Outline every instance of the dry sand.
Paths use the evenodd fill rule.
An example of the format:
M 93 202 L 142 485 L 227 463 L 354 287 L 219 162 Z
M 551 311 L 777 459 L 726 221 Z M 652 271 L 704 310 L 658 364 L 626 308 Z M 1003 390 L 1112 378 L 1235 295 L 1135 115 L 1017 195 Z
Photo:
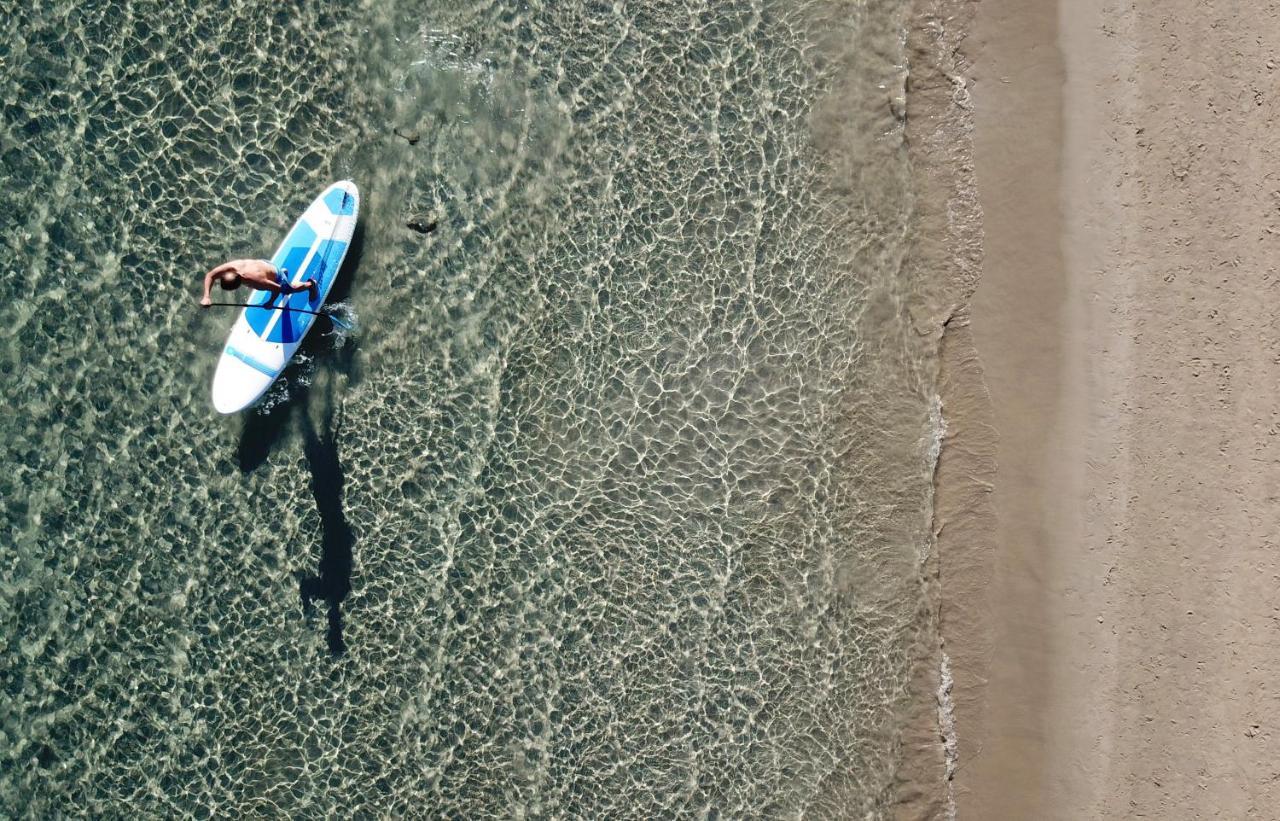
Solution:
M 944 341 L 944 396 L 949 429 L 938 478 L 939 624 L 955 675 L 955 807 L 959 818 L 1280 818 L 1280 292 L 1280 4 L 1160 0 L 981 1 L 963 49 L 974 120 L 973 154 L 983 231 L 981 281 L 970 307 L 957 310 Z

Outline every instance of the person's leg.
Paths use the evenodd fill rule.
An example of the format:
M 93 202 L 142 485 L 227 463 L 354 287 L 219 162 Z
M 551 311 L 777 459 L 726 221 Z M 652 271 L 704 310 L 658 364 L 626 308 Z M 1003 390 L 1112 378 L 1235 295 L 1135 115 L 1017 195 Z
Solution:
M 276 287 L 273 289 L 265 287 L 261 290 L 267 290 L 271 295 L 265 304 L 266 306 L 281 305 L 287 304 L 289 295 L 301 289 L 290 285 L 286 273 L 280 270 L 276 270 Z

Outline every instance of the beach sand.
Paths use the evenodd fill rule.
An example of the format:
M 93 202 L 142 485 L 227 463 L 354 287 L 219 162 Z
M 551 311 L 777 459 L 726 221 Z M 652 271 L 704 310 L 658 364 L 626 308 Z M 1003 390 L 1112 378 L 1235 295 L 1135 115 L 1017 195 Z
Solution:
M 1274 818 L 1280 793 L 1280 545 L 1280 414 L 1275 406 L 1280 372 L 1280 177 L 1275 122 L 1280 106 L 1280 7 L 1170 0 L 1039 2 L 982 0 L 963 47 L 974 120 L 973 167 L 982 214 L 981 280 L 969 306 L 959 307 L 944 340 L 943 396 L 948 435 L 938 470 L 939 626 L 954 678 L 954 808 L 959 818 Z

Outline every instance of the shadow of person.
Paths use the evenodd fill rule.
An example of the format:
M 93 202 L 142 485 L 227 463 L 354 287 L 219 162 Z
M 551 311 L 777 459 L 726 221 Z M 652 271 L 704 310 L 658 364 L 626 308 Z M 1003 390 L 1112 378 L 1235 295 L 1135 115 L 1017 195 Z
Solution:
M 323 600 L 328 606 L 327 643 L 332 654 L 341 654 L 346 648 L 343 636 L 341 604 L 350 592 L 355 536 L 346 519 L 342 504 L 344 473 L 339 457 L 337 441 L 342 423 L 342 413 L 339 407 L 335 418 L 331 397 L 327 397 L 321 430 L 319 434 L 306 410 L 300 413 L 304 450 L 311 474 L 311 488 L 321 522 L 321 555 L 317 575 L 299 579 L 304 614 L 310 614 L 315 600 Z
M 353 338 L 332 339 L 331 328 L 318 333 L 314 331 L 305 338 L 297 353 L 310 355 L 295 358 L 281 377 L 289 381 L 288 397 L 264 412 L 252 411 L 246 414 L 236 456 L 240 470 L 247 474 L 261 466 L 284 437 L 295 411 L 300 423 L 305 455 L 310 469 L 311 488 L 321 523 L 321 555 L 317 575 L 298 577 L 304 614 L 311 614 L 315 600 L 323 600 L 328 606 L 327 643 L 334 655 L 344 652 L 341 604 L 350 592 L 355 536 L 347 521 L 342 506 L 344 473 L 338 454 L 338 440 L 343 418 L 340 406 L 335 414 L 333 398 L 335 380 L 331 374 L 318 374 L 324 387 L 320 431 L 312 421 L 313 390 L 310 384 L 311 375 L 299 379 L 305 359 L 327 360 L 327 369 L 344 375 L 345 386 L 355 385 L 358 378 L 357 347 Z M 325 303 L 331 305 L 346 299 L 351 292 L 363 254 L 364 226 L 358 223 L 349 249 Z

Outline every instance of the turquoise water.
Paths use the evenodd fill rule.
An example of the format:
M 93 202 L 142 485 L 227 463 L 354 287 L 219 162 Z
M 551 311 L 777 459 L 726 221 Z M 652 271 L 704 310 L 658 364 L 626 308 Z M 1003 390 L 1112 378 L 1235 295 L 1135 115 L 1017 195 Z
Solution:
M 901 124 L 906 6 L 901 2 L 311 3 L 283 12 L 276 3 L 50 2 L 11 4 L 0 38 L 0 371 L 4 412 L 0 419 L 0 804 L 25 815 L 236 817 L 245 813 L 537 817 L 880 815 L 889 804 L 897 760 L 896 728 L 921 615 L 920 558 L 927 545 L 933 423 L 933 344 L 908 319 L 924 290 L 903 265 L 912 230 L 911 186 Z M 339 337 L 322 326 L 261 410 L 223 419 L 210 408 L 209 380 L 234 312 L 197 309 L 199 276 L 225 257 L 268 255 L 304 206 L 331 181 L 349 176 L 362 188 L 361 229 L 335 296 L 357 329 Z M 404 224 L 428 212 L 439 226 L 424 236 Z

